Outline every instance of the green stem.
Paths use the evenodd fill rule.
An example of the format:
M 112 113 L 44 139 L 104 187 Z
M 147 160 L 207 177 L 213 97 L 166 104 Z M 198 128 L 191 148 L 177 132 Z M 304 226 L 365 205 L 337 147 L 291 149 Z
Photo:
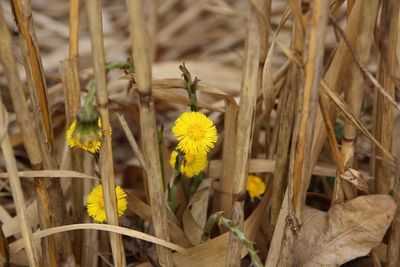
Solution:
M 215 224 L 218 223 L 218 225 L 223 225 L 229 229 L 229 231 L 230 231 L 236 235 L 246 248 L 252 260 L 252 264 L 253 264 L 257 267 L 262 267 L 263 265 L 255 250 L 252 242 L 246 238 L 243 232 L 242 233 L 236 224 L 235 224 L 230 220 L 223 217 L 223 213 L 222 211 L 214 214 L 210 216 L 204 228 L 204 233 L 202 238 L 203 242 L 207 240 Z
M 162 147 L 163 141 L 163 125 L 161 125 L 161 128 L 157 130 L 158 143 L 159 155 L 161 166 L 161 173 L 164 186 L 165 184 L 164 167 L 164 159 Z
M 120 69 L 128 71 L 128 73 L 133 73 L 135 72 L 135 68 L 131 59 L 129 57 L 127 61 L 119 62 L 111 62 L 106 64 L 106 70 L 109 71 L 115 69 Z
M 176 158 L 176 162 L 174 168 L 173 178 L 173 182 L 168 192 L 168 202 L 170 207 L 173 212 L 176 212 L 177 208 L 178 208 L 176 202 L 177 187 L 179 184 L 181 180 L 182 175 L 180 171 L 181 166 L 184 160 L 184 153 L 178 150 L 178 154 Z
M 90 120 L 94 120 L 98 116 L 93 104 L 96 90 L 96 80 L 95 82 L 94 80 L 89 89 L 88 94 L 86 98 L 80 113 L 81 119 L 88 121 Z M 128 71 L 128 73 L 133 73 L 134 71 L 134 66 L 132 60 L 128 59 L 127 61 L 123 62 L 112 62 L 108 63 L 105 67 L 107 71 L 118 68 L 121 69 Z
M 96 80 L 95 82 L 94 80 L 89 89 L 88 94 L 86 98 L 82 108 L 80 112 L 79 113 L 80 119 L 82 119 L 84 121 L 91 121 L 96 120 L 97 115 L 98 116 L 93 104 L 96 90 Z
M 174 180 L 168 192 L 168 202 L 171 210 L 172 210 L 175 214 L 178 208 L 176 201 L 177 190 L 181 179 L 181 177 L 180 173 L 176 172 L 176 170 L 174 170 Z
M 183 77 L 186 82 L 186 87 L 188 94 L 189 99 L 191 103 L 191 111 L 193 111 L 197 112 L 198 110 L 198 102 L 196 92 L 196 86 L 199 80 L 198 80 L 196 76 L 193 82 L 192 79 L 192 77 L 190 73 L 186 67 L 184 63 L 183 64 L 179 66 L 179 67 L 182 72 Z
M 204 175 L 202 171 L 201 173 L 191 178 L 189 182 L 189 192 L 191 198 L 197 190 L 204 178 Z

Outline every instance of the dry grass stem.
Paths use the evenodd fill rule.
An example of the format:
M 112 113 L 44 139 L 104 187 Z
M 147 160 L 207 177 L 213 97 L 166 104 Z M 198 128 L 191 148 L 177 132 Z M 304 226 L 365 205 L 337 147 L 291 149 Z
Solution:
M 42 150 L 43 146 L 46 142 L 38 142 L 32 123 L 24 93 L 22 84 L 20 80 L 11 47 L 11 39 L 8 30 L 4 28 L 5 24 L 3 18 L 0 23 L 3 36 L 1 46 L 2 53 L 1 57 L 10 83 L 10 91 L 11 97 L 20 125 L 24 125 L 21 130 L 25 147 L 31 164 L 33 169 L 40 169 L 44 166 L 48 168 L 53 166 L 52 161 L 47 152 L 43 154 Z M 38 203 L 41 214 L 41 226 L 45 228 L 61 224 L 63 220 L 60 215 L 65 213 L 65 206 L 62 198 L 60 185 L 59 181 L 37 178 L 35 181 L 35 188 L 39 199 Z M 21 11 L 21 3 L 15 2 L 15 14 L 20 21 L 20 29 L 24 31 L 23 38 L 31 46 L 27 45 L 23 51 L 24 55 L 33 55 L 28 51 L 35 48 L 30 36 L 26 12 L 29 14 L 29 3 L 24 6 L 28 10 Z M 43 247 L 45 255 L 42 259 L 46 264 L 57 264 L 57 255 L 54 237 L 44 240 Z M 59 244 L 62 248 L 62 253 L 66 260 L 71 253 L 71 249 L 68 236 L 63 235 L 63 242 Z M 40 77 L 32 77 L 29 75 L 40 75 L 40 70 L 34 70 L 36 74 L 32 74 L 27 66 L 26 70 L 28 74 L 28 81 L 31 81 L 30 86 L 35 86 L 32 80 L 43 79 Z M 38 64 L 37 59 L 31 59 Z M 42 140 L 48 140 L 45 136 Z M 30 60 L 25 57 L 26 62 Z M 47 105 L 44 110 L 46 114 Z M 34 89 L 30 87 L 32 93 Z M 30 52 L 35 53 L 36 50 Z M 38 118 L 39 115 L 33 117 Z M 35 111 L 39 112 L 36 108 Z M 38 105 L 33 106 L 38 107 Z
M 364 33 L 368 33 L 370 27 L 373 27 L 375 21 L 370 18 L 375 18 L 378 11 L 378 1 L 373 1 L 368 5 L 361 4 L 361 1 L 356 1 L 354 5 L 346 26 L 345 33 L 352 47 L 355 47 L 356 51 L 358 52 L 360 48 L 354 46 L 356 38 Z M 351 54 L 345 41 L 342 38 L 335 53 L 331 63 L 324 77 L 326 84 L 335 91 L 340 94 L 344 88 L 348 86 L 349 80 L 349 73 L 351 65 Z M 321 150 L 326 139 L 327 135 L 321 113 L 318 113 L 315 126 L 316 132 L 314 133 L 313 146 L 311 153 L 312 161 L 311 167 L 315 165 Z M 332 104 L 328 104 L 328 112 L 332 121 L 336 118 L 337 112 Z
M 280 264 L 283 266 L 291 266 L 293 259 L 292 249 L 293 249 L 296 232 L 296 221 L 301 221 L 301 213 L 305 203 L 306 194 L 309 183 L 310 169 L 311 167 L 310 154 L 312 147 L 313 132 L 308 130 L 314 128 L 317 109 L 318 105 L 319 83 L 321 76 L 321 69 L 323 54 L 323 48 L 328 12 L 328 2 L 314 2 L 310 22 L 309 40 L 307 50 L 308 53 L 305 67 L 304 90 L 300 89 L 299 95 L 301 110 L 297 117 L 298 123 L 298 127 L 294 134 L 293 139 L 292 150 L 295 154 L 289 174 L 289 196 L 288 215 L 287 220 L 294 221 L 286 226 L 285 237 L 281 254 Z M 302 47 L 303 43 L 302 39 L 303 19 L 301 13 L 297 13 L 301 17 L 295 26 L 295 38 L 293 46 L 297 51 L 302 52 Z M 291 8 L 293 14 L 296 7 L 292 5 Z
M 225 102 L 226 106 L 225 113 L 226 115 L 224 125 L 224 136 L 222 161 L 229 167 L 222 167 L 222 173 L 220 183 L 220 191 L 222 192 L 219 199 L 220 203 L 220 210 L 224 211 L 224 213 L 227 218 L 231 218 L 232 206 L 232 196 L 233 190 L 232 177 L 234 176 L 235 152 L 235 146 L 230 145 L 236 143 L 237 121 L 238 107 L 236 103 L 232 98 L 230 102 L 228 99 Z
M 66 125 L 71 125 L 75 117 L 80 108 L 80 83 L 78 69 L 77 57 L 75 56 L 74 57 L 61 61 L 60 66 L 61 82 L 64 88 L 66 120 Z M 83 203 L 83 180 L 78 180 L 71 184 L 73 194 L 72 205 L 73 222 L 76 223 L 82 221 L 84 208 Z M 82 172 L 83 168 L 82 164 L 83 158 L 83 154 L 81 150 L 73 149 L 69 155 L 71 164 L 70 165 L 71 169 Z M 76 261 L 79 263 L 81 262 L 82 242 L 82 233 L 79 231 L 74 231 L 74 253 Z
M 377 141 L 376 139 L 366 128 L 360 121 L 358 118 L 353 115 L 350 109 L 345 102 L 343 102 L 337 94 L 328 86 L 326 82 L 322 80 L 321 83 L 323 90 L 323 91 L 332 101 L 343 113 L 343 114 L 353 125 L 373 143 L 383 152 L 387 158 L 388 163 L 389 162 L 394 162 L 394 158 L 392 154 Z
M 290 143 L 294 126 L 294 121 L 298 90 L 293 90 L 295 85 L 295 78 L 291 78 L 295 74 L 291 66 L 285 88 L 281 96 L 281 101 L 282 105 L 279 106 L 280 111 L 279 130 L 279 135 L 277 140 L 276 157 L 274 176 L 272 182 L 273 191 L 272 195 L 271 206 L 270 223 L 268 235 L 269 240 L 271 240 L 280 211 L 285 190 L 287 184 L 288 166 Z
M 0 173 L 0 265 L 22 266 L 167 266 L 186 267 L 263 265 L 267 267 L 316 266 L 399 266 L 400 210 L 399 154 L 399 61 L 400 2 L 395 0 L 318 0 L 310 1 L 288 0 L 165 0 L 66 1 L 60 0 L 0 0 L 0 107 Z
M 96 0 L 91 0 L 86 2 L 86 6 L 89 23 L 89 28 L 91 36 L 91 40 L 93 55 L 93 64 L 96 81 L 96 98 L 102 124 L 103 142 L 100 152 L 100 168 L 103 190 L 104 205 L 105 207 L 107 222 L 112 225 L 118 225 L 117 208 L 114 177 L 114 173 L 110 127 L 108 106 L 107 87 L 105 72 L 105 65 L 103 39 L 102 28 L 102 15 L 100 1 Z M 125 266 L 125 255 L 123 247 L 121 235 L 114 233 L 109 233 L 110 238 L 112 253 L 115 266 Z
M 7 114 L 3 105 L 1 97 L 0 99 L 0 127 L 3 129 L 0 133 L 1 147 L 3 154 L 8 174 L 9 174 L 9 182 L 10 184 L 14 202 L 16 207 L 19 224 L 21 231 L 25 248 L 29 263 L 29 265 L 34 267 L 39 266 L 37 250 L 35 246 L 32 234 L 32 230 L 27 220 L 27 216 L 25 210 L 25 202 L 22 188 L 20 180 L 17 173 L 17 166 L 10 140 L 8 129 Z
M 395 217 L 392 223 L 387 250 L 387 260 L 386 262 L 388 267 L 394 267 L 400 265 L 400 259 L 398 251 L 400 244 L 400 204 L 399 206 L 400 200 L 400 142 L 395 142 L 393 145 L 393 151 L 396 156 L 396 167 L 395 171 L 396 175 L 395 178 L 394 197 L 397 203 L 397 208 Z M 395 120 L 393 132 L 393 136 L 399 136 L 400 132 L 400 115 L 397 115 Z
M 257 92 L 258 67 L 261 47 L 259 34 L 261 21 L 260 16 L 252 2 L 248 1 L 249 6 L 248 13 L 245 46 L 245 54 L 243 68 L 243 77 L 240 103 L 238 113 L 238 117 L 235 156 L 235 168 L 233 184 L 233 202 L 241 202 L 238 198 L 243 194 L 246 187 L 248 160 L 250 156 L 255 113 Z M 228 254 L 226 263 L 230 266 L 241 266 L 239 261 L 232 262 L 230 258 L 237 259 L 241 249 L 240 240 L 230 232 L 230 243 L 228 247 Z M 237 205 L 233 203 L 232 212 L 232 218 L 240 219 L 242 217 L 235 214 L 235 212 L 240 212 Z M 232 221 L 240 226 L 241 221 Z
M 125 118 L 122 114 L 116 114 L 117 117 L 120 123 L 129 142 L 134 153 L 138 160 L 140 165 L 143 169 L 143 170 L 147 171 L 146 163 L 143 155 L 141 151 L 140 150 L 139 146 L 134 137 L 131 131 Z
M 332 201 L 332 205 L 339 203 L 342 203 L 345 199 L 345 193 L 347 199 L 351 199 L 354 197 L 351 185 L 348 187 L 344 186 L 341 180 L 340 175 L 344 173 L 345 169 L 344 165 L 342 161 L 340 151 L 336 139 L 334 128 L 329 118 L 329 114 L 327 108 L 327 101 L 324 95 L 321 94 L 319 97 L 319 104 L 326 126 L 328 135 L 328 139 L 331 151 L 332 154 L 338 168 L 338 172 L 335 176 L 335 182 L 333 190 Z
M 31 97 L 35 104 L 33 107 L 34 109 L 37 128 L 41 139 L 45 141 L 47 148 L 51 150 L 54 140 L 50 112 L 50 107 L 48 104 L 47 88 L 43 73 L 43 69 L 41 59 L 38 48 L 35 31 L 33 27 L 33 22 L 31 10 L 31 4 L 29 0 L 15 0 L 11 2 L 14 16 L 18 27 L 22 44 L 22 48 L 25 64 L 25 70 L 27 74 L 29 89 L 30 87 Z
M 79 18 L 80 4 L 80 0 L 72 0 L 70 1 L 69 26 L 69 57 L 70 59 L 77 58 L 78 56 L 79 42 Z
M 151 53 L 149 48 L 150 42 L 148 34 L 145 27 L 143 0 L 128 0 L 127 2 L 130 25 L 133 58 L 135 66 L 135 81 L 138 87 L 141 128 L 141 134 L 143 141 L 146 164 L 148 189 L 150 198 L 150 204 L 152 209 L 153 225 L 155 230 L 156 236 L 165 240 L 169 240 L 166 211 L 166 204 L 164 196 L 164 190 L 158 146 L 157 132 L 151 82 L 152 77 L 151 72 Z M 171 252 L 163 247 L 158 246 L 157 251 L 158 259 L 161 266 L 172 266 Z
M 397 45 L 398 40 L 400 3 L 399 1 L 386 1 L 382 3 L 382 10 L 380 26 L 381 33 L 379 43 L 379 63 L 377 76 L 380 83 L 391 98 L 394 99 L 396 85 L 395 76 L 398 70 L 397 55 L 398 50 Z M 376 106 L 377 108 L 375 122 L 375 134 L 382 147 L 390 151 L 392 144 L 392 135 L 394 116 L 394 109 L 390 102 L 382 95 L 378 93 Z M 382 161 L 375 161 L 376 193 L 387 194 L 390 190 L 390 179 L 392 176 L 391 166 Z M 389 159 L 389 157 L 379 150 L 377 154 L 385 159 Z

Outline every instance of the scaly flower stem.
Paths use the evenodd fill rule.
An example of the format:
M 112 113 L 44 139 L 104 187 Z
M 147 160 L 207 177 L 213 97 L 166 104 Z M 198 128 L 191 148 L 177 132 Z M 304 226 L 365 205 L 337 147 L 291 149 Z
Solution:
M 105 67 L 107 71 L 114 69 L 121 69 L 126 71 L 129 73 L 134 73 L 134 65 L 132 61 L 132 59 L 128 58 L 128 60 L 124 62 L 113 62 L 107 63 Z
M 178 153 L 174 169 L 173 180 L 173 182 L 168 192 L 168 202 L 170 207 L 173 212 L 175 212 L 177 208 L 176 201 L 177 186 L 178 186 L 181 180 L 182 175 L 180 171 L 181 165 L 182 165 L 184 160 L 184 153 L 178 150 Z
M 159 156 L 161 164 L 161 173 L 163 181 L 164 186 L 165 184 L 164 167 L 164 159 L 162 146 L 163 140 L 163 124 L 160 129 L 157 129 L 158 146 L 159 152 Z
M 196 76 L 193 82 L 192 79 L 192 77 L 190 73 L 187 69 L 184 63 L 183 64 L 179 66 L 179 67 L 182 72 L 183 77 L 187 84 L 187 86 L 186 88 L 188 93 L 189 99 L 191 103 L 191 111 L 198 111 L 198 105 L 196 93 L 196 86 L 199 80 L 198 80 Z
M 83 120 L 90 120 L 95 119 L 95 116 L 98 116 L 97 111 L 95 114 L 94 110 L 95 110 L 93 105 L 95 93 L 96 91 L 96 81 L 94 81 L 89 89 L 89 91 L 84 103 L 82 111 L 80 114 Z M 105 67 L 107 71 L 118 68 L 126 71 L 129 73 L 133 73 L 134 71 L 134 66 L 132 60 L 128 58 L 128 60 L 124 62 L 112 62 L 108 63 Z
M 94 80 L 89 89 L 88 94 L 85 100 L 84 104 L 80 113 L 81 119 L 88 120 L 95 120 L 95 116 L 98 116 L 97 111 L 96 113 L 93 105 L 96 88 L 96 83 Z
M 222 212 L 217 212 L 210 216 L 204 228 L 204 232 L 202 240 L 205 242 L 208 238 L 215 224 L 221 225 L 221 224 L 228 228 L 231 232 L 235 234 L 244 245 L 248 251 L 249 254 L 252 260 L 252 264 L 257 267 L 262 267 L 263 265 L 255 250 L 252 242 L 246 238 L 243 232 L 242 233 L 236 224 L 235 224 L 230 220 L 223 217 L 223 212 L 221 211 Z
M 202 182 L 204 178 L 203 172 L 202 172 L 197 175 L 196 175 L 190 179 L 189 184 L 189 190 L 190 196 L 193 196 Z

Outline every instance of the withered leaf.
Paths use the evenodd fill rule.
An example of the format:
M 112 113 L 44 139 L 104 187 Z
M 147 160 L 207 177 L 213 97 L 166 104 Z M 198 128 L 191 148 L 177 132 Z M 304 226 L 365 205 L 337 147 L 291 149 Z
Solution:
M 205 224 L 206 216 L 208 205 L 208 201 L 212 180 L 210 179 L 204 179 L 199 187 L 198 191 L 194 194 L 187 206 L 184 212 L 183 217 L 183 229 L 189 241 L 194 245 L 200 244 L 204 226 Z
M 368 189 L 369 189 L 368 185 L 363 176 L 359 171 L 350 168 L 347 171 L 340 175 L 341 178 L 353 184 L 357 189 L 362 191 L 368 193 Z
M 296 266 L 314 266 L 317 264 L 342 264 L 358 257 L 364 256 L 368 254 L 372 248 L 376 247 L 381 241 L 394 216 L 396 205 L 392 197 L 388 195 L 371 195 L 367 196 L 361 196 L 344 203 L 338 204 L 330 208 L 327 213 L 308 207 L 303 211 L 303 222 L 295 248 L 295 252 Z

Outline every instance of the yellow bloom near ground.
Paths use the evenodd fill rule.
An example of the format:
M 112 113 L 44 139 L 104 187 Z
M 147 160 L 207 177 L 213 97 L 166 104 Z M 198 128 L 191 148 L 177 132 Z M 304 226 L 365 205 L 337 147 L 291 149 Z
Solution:
M 192 154 L 190 155 L 199 154 L 206 154 L 213 148 L 215 143 L 217 140 L 217 131 L 215 126 L 212 121 L 201 112 L 186 112 L 176 119 L 174 127 L 172 129 L 173 133 L 179 142 L 177 148 L 187 154 Z
M 70 126 L 66 134 L 67 143 L 69 147 L 77 147 L 85 150 L 89 152 L 94 153 L 98 152 L 101 146 L 102 138 L 101 120 L 99 117 L 96 121 L 92 122 L 85 122 L 77 120 L 74 120 Z M 110 126 L 109 133 L 111 134 L 112 130 Z
M 187 177 L 190 178 L 196 175 L 197 175 L 205 169 L 207 162 L 207 158 L 206 154 L 185 154 L 185 159 L 180 168 L 180 172 Z M 178 156 L 178 152 L 174 150 L 171 154 L 170 160 L 170 164 L 172 168 L 175 168 L 176 158 Z
M 252 175 L 250 175 L 248 176 L 247 185 L 247 190 L 251 198 L 252 199 L 253 199 L 260 196 L 264 193 L 266 189 L 266 185 L 260 177 Z
M 94 187 L 91 192 L 88 196 L 87 201 L 87 211 L 89 216 L 93 218 L 96 222 L 102 223 L 106 221 L 106 214 L 104 205 L 103 194 L 103 190 L 102 185 L 97 185 L 99 186 Z M 127 195 L 123 189 L 119 186 L 116 186 L 117 209 L 118 217 L 121 217 L 125 212 L 127 208 L 127 201 L 126 199 Z

